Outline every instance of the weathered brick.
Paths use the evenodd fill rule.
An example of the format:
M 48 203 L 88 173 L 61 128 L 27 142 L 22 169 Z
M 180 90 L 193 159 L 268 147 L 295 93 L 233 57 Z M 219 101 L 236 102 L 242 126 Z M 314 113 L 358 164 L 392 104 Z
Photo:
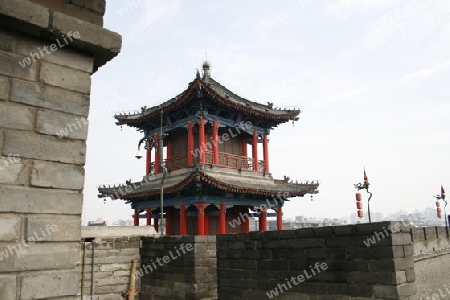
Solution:
M 42 6 L 32 3 L 28 1 L 12 0 L 0 0 L 0 15 L 5 15 L 15 19 L 17 19 L 26 23 L 36 25 L 42 28 L 48 28 L 49 24 L 49 20 L 50 14 L 48 9 Z
M 79 243 L 40 243 L 21 241 L 18 243 L 7 243 L 0 245 L 0 252 L 9 252 L 9 257 L 2 262 L 2 271 L 15 271 L 40 270 L 76 267 L 80 262 L 80 248 Z
M 0 29 L 0 50 L 7 51 L 12 51 L 13 38 L 11 33 Z
M 54 12 L 53 17 L 53 26 L 56 30 L 66 34 L 70 31 L 74 31 L 75 28 L 80 34 L 80 39 L 76 41 L 88 43 L 92 45 L 111 50 L 115 52 L 119 52 L 121 48 L 121 39 L 120 35 L 114 32 L 109 31 L 100 27 L 78 19 L 70 17 L 62 13 Z
M 88 95 L 84 95 L 79 93 L 43 85 L 43 86 L 34 83 L 18 80 L 13 80 L 11 94 L 11 100 L 17 102 L 25 103 L 30 105 L 53 109 L 54 110 L 66 112 L 77 115 L 87 116 L 89 112 L 89 99 Z
M 73 283 L 79 282 L 81 273 L 77 271 L 71 271 L 67 270 L 65 271 L 58 271 L 44 272 L 37 274 L 24 275 L 21 279 L 21 292 L 20 290 L 21 299 L 39 299 L 70 295 L 77 295 L 79 287 L 79 285 Z
M 34 63 L 27 65 L 23 67 L 19 64 L 24 58 L 3 53 L 0 53 L 0 66 L 2 66 L 0 69 L 0 74 L 6 75 L 11 77 L 24 79 L 29 80 L 36 80 L 36 64 Z
M 89 73 L 45 62 L 42 62 L 40 72 L 40 81 L 50 85 L 59 87 L 70 90 L 76 91 L 87 94 L 90 92 L 90 88 L 91 80 Z
M 80 215 L 82 208 L 82 193 L 76 192 L 40 189 L 36 189 L 21 187 L 14 188 L 6 187 L 0 187 L 0 207 L 0 211 L 5 212 L 34 213 L 42 213 L 73 214 Z
M 46 42 L 40 40 L 23 38 L 17 40 L 15 51 L 21 55 L 28 56 L 32 53 L 39 53 L 41 61 L 45 61 L 90 73 L 93 71 L 93 58 L 67 48 L 63 39 L 59 38 L 57 40 Z M 65 47 L 64 49 L 58 46 L 58 42 Z M 69 44 L 71 41 L 66 38 Z M 50 48 L 57 49 L 54 51 Z
M 76 164 L 85 164 L 86 146 L 83 141 L 67 140 L 61 140 L 52 137 L 34 134 L 10 132 L 6 132 L 5 135 L 5 139 L 3 149 L 3 154 L 7 155 L 11 153 L 15 153 L 19 155 L 23 158 L 30 158 Z
M 61 138 L 66 138 L 86 140 L 88 131 L 88 122 L 86 118 L 47 110 L 38 110 L 37 114 L 36 125 L 36 131 L 43 134 L 52 135 L 56 135 Z
M 0 77 L 0 100 L 7 100 L 9 97 L 11 84 L 9 79 L 7 77 L 1 76 Z
M 19 216 L 15 214 L 0 214 L 0 233 L 1 241 L 14 241 L 20 239 L 20 230 L 21 220 L 20 216 Z
M 0 157 L 0 183 L 9 184 L 24 184 L 22 177 L 27 176 L 28 173 L 25 167 L 25 164 L 20 161 L 20 158 L 15 157 L 12 155 L 7 157 Z
M 31 172 L 31 180 L 30 184 L 33 186 L 45 187 L 49 187 L 63 189 L 68 189 L 79 190 L 83 188 L 84 184 L 84 169 L 82 166 L 76 165 L 61 164 L 57 163 L 38 161 L 40 162 L 34 162 L 32 171 Z
M 0 102 L 0 115 L 2 116 L 0 119 L 0 127 L 23 130 L 32 130 L 34 121 L 34 109 L 25 106 L 7 102 Z
M 53 216 L 33 216 L 27 218 L 27 222 L 26 239 L 28 240 L 31 238 L 41 241 L 74 241 L 78 242 L 81 237 L 80 216 L 61 216 L 57 217 Z
M 16 299 L 16 276 L 14 275 L 0 275 L 0 299 Z

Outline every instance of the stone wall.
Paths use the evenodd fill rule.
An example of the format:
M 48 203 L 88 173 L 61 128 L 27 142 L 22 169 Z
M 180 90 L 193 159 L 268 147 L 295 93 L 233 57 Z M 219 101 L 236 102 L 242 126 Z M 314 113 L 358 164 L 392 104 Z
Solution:
M 129 289 L 131 279 L 130 274 L 133 259 L 138 259 L 138 266 L 140 262 L 140 237 L 123 237 L 119 238 L 110 238 L 82 239 L 82 253 L 81 296 L 85 298 L 100 300 L 104 299 L 113 300 L 122 300 L 127 299 L 126 294 Z M 140 277 L 136 277 L 136 289 L 140 290 Z M 96 296 L 90 298 L 87 296 Z M 135 298 L 138 300 L 139 296 Z
M 355 299 L 413 299 L 415 292 L 413 250 L 409 226 L 405 224 L 393 222 L 378 223 L 279 231 L 255 232 L 230 235 L 217 235 L 218 294 L 220 300 L 235 299 L 265 299 L 266 297 L 280 299 L 314 299 L 318 300 Z
M 89 110 L 91 75 L 96 69 L 119 53 L 121 45 L 120 36 L 93 24 L 26 0 L 0 0 L 0 260 L 0 299 L 78 299 L 81 272 L 80 268 L 81 214 L 82 209 L 87 129 L 86 124 Z M 58 136 L 58 132 L 71 126 L 72 130 L 65 136 Z M 104 6 L 104 0 L 95 2 Z M 71 34 L 72 40 L 64 41 Z M 58 41 L 65 45 L 60 48 Z
M 441 299 L 450 296 L 450 241 L 448 231 L 445 227 L 428 227 L 424 228 L 413 228 L 411 232 L 413 241 L 416 278 L 417 295 L 423 299 Z
M 160 238 L 143 238 L 141 258 L 142 263 L 140 271 L 143 276 L 141 280 L 141 286 L 140 299 L 151 300 L 156 300 L 169 299 L 173 300 L 216 299 L 217 295 L 216 243 L 216 236 L 171 236 Z

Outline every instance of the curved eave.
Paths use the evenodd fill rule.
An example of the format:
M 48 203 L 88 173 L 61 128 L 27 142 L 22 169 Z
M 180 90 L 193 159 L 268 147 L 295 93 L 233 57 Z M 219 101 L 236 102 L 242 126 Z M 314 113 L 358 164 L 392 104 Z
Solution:
M 314 194 L 318 193 L 317 189 L 319 185 L 318 183 L 310 184 L 299 184 L 289 183 L 277 184 L 280 188 L 275 190 L 271 189 L 243 188 L 216 179 L 202 172 L 194 172 L 180 182 L 171 186 L 164 186 L 164 193 L 174 193 L 179 191 L 192 184 L 195 184 L 196 176 L 199 176 L 202 183 L 208 184 L 221 190 L 234 193 L 259 195 L 271 197 L 277 196 L 281 192 L 287 197 L 292 197 L 303 196 L 306 194 Z M 158 195 L 160 194 L 160 188 L 123 195 L 118 199 L 129 200 L 148 197 Z M 102 188 L 104 189 L 99 189 L 100 197 L 109 197 L 116 198 L 117 192 L 116 188 Z
M 136 127 L 140 127 L 141 124 L 145 123 L 154 118 L 159 118 L 162 112 L 169 113 L 188 102 L 193 92 L 196 92 L 196 88 L 200 85 L 203 90 L 203 93 L 207 93 L 213 101 L 221 105 L 244 113 L 250 115 L 271 120 L 275 120 L 281 123 L 287 122 L 291 120 L 297 121 L 301 110 L 276 110 L 267 105 L 247 100 L 245 100 L 245 105 L 225 98 L 208 85 L 209 84 L 198 78 L 191 83 L 187 89 L 175 98 L 163 103 L 149 112 L 145 112 L 132 115 L 117 115 L 113 116 L 117 119 L 116 125 L 126 125 Z

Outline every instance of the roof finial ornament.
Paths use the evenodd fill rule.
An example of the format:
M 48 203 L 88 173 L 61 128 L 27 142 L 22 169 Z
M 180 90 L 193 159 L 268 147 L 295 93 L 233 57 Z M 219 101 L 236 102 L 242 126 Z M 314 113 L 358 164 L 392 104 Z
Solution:
M 211 64 L 207 61 L 206 60 L 203 64 L 203 78 L 204 80 L 208 79 L 211 75 L 211 70 L 210 72 Z

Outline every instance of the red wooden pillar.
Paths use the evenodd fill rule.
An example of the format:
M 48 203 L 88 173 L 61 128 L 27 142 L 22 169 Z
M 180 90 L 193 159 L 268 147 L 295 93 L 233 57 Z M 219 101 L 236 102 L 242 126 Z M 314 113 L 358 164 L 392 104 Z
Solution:
M 147 208 L 146 211 L 147 216 L 146 217 L 146 225 L 148 226 L 152 225 L 151 224 L 152 213 L 150 208 Z
M 246 157 L 248 156 L 247 151 L 247 146 L 246 139 L 245 135 L 242 135 L 241 146 L 242 148 L 241 153 L 242 151 L 242 156 Z
M 151 172 L 151 149 L 147 149 L 146 154 L 146 175 L 150 174 Z
M 282 215 L 283 215 L 282 211 L 282 207 L 280 207 L 282 206 L 278 207 L 277 214 L 277 230 L 282 230 Z
M 188 125 L 188 166 L 190 166 L 193 164 L 193 160 L 194 142 L 193 127 L 191 122 L 189 122 Z
M 259 230 L 262 231 L 267 231 L 267 212 L 265 211 L 261 211 L 259 219 Z
M 268 136 L 266 133 L 263 137 L 263 150 L 264 168 L 264 172 L 269 173 L 270 173 L 269 167 L 269 163 L 268 146 Z
M 214 121 L 212 127 L 212 140 L 213 158 L 213 164 L 219 165 L 219 158 L 218 132 L 218 122 L 216 121 Z
M 257 132 L 255 131 L 253 132 L 252 145 L 252 149 L 253 167 L 253 171 L 258 171 L 258 157 L 257 140 Z
M 172 207 L 167 207 L 166 209 L 165 207 L 166 219 L 166 236 L 170 236 L 172 233 Z
M 139 209 L 134 209 L 134 226 L 139 226 Z
M 155 173 L 159 173 L 160 171 L 160 164 L 159 143 L 160 143 L 159 134 L 155 134 L 154 138 L 155 140 Z
M 187 231 L 186 222 L 186 214 L 185 205 L 183 204 L 181 205 L 180 206 L 180 235 L 186 235 Z
M 173 161 L 168 159 L 171 159 L 173 155 L 172 154 L 173 152 L 172 147 L 172 142 L 171 140 L 167 140 L 166 145 L 167 149 L 166 158 L 166 162 L 167 166 L 165 167 L 171 168 L 172 166 L 171 162 Z
M 205 130 L 204 121 L 203 117 L 200 117 L 199 120 L 199 141 L 200 159 L 200 163 L 204 164 L 206 161 L 206 157 L 205 153 L 206 149 L 205 140 Z
M 154 220 L 154 228 L 157 233 L 159 233 L 159 222 L 158 218 L 155 217 Z
M 248 208 L 244 208 L 244 214 L 246 217 L 245 219 L 244 217 L 243 224 L 244 228 L 243 229 L 244 232 L 249 232 L 250 230 L 250 217 L 249 210 Z
M 219 224 L 219 234 L 226 234 L 226 208 L 224 203 L 221 203 L 220 206 Z
M 205 215 L 204 206 L 204 202 L 199 202 L 198 205 L 198 235 L 203 236 L 201 235 L 205 235 L 205 227 L 204 229 L 205 221 Z

